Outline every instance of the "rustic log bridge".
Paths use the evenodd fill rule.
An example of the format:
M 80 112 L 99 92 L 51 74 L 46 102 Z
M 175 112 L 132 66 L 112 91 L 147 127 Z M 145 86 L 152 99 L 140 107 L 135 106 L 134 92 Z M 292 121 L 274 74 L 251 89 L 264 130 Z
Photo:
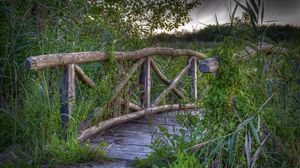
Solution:
M 204 59 L 204 55 L 200 53 L 191 50 L 166 48 L 147 48 L 129 52 L 115 52 L 115 60 L 136 60 L 129 70 L 129 71 L 118 84 L 115 90 L 115 95 L 113 95 L 110 101 L 119 100 L 121 105 L 125 107 L 126 113 L 125 115 L 115 117 L 99 123 L 93 123 L 92 117 L 101 115 L 101 108 L 97 108 L 88 115 L 87 119 L 82 122 L 78 131 L 79 133 L 77 139 L 79 142 L 83 142 L 87 139 L 97 134 L 102 131 L 115 126 L 131 121 L 132 123 L 136 122 L 139 130 L 141 124 L 133 120 L 146 116 L 162 112 L 173 111 L 178 111 L 190 109 L 194 109 L 195 105 L 190 103 L 185 105 L 179 104 L 174 104 L 158 106 L 163 98 L 167 96 L 172 91 L 180 98 L 191 97 L 193 101 L 198 99 L 197 80 L 197 72 L 208 73 L 215 73 L 221 65 L 218 57 L 208 58 Z M 73 105 L 75 100 L 75 78 L 78 74 L 79 79 L 90 87 L 95 88 L 96 84 L 91 80 L 77 64 L 99 61 L 106 60 L 109 58 L 109 53 L 95 51 L 91 52 L 68 53 L 58 54 L 53 54 L 30 57 L 25 60 L 30 69 L 38 70 L 49 67 L 60 66 L 64 66 L 63 82 L 61 89 L 61 118 L 65 129 L 68 125 L 68 121 L 71 119 Z M 173 56 L 171 57 L 184 56 L 189 58 L 188 64 L 181 70 L 173 80 L 167 78 L 162 72 L 159 67 L 151 57 L 156 55 Z M 123 87 L 128 87 L 130 78 L 137 72 L 141 65 L 140 83 L 142 87 L 142 93 L 139 105 L 130 102 L 129 94 L 124 97 L 119 96 L 121 91 L 127 91 Z M 154 101 L 151 101 L 151 88 L 152 84 L 151 73 L 151 67 L 157 75 L 167 86 Z M 178 82 L 189 70 L 189 74 L 192 78 L 191 91 L 190 96 L 184 95 L 182 90 L 176 85 Z M 273 49 L 279 50 L 284 53 L 287 50 L 280 48 L 275 48 L 272 46 L 263 44 L 256 50 L 246 48 L 247 52 L 246 54 L 250 55 L 254 53 L 258 50 L 262 50 L 268 52 L 275 50 Z M 128 132 L 127 128 L 122 128 L 124 129 Z
M 176 84 L 190 68 L 190 73 L 193 79 L 191 90 L 192 94 L 192 98 L 197 99 L 197 83 L 198 59 L 203 60 L 205 55 L 191 50 L 183 49 L 159 48 L 147 48 L 135 51 L 125 52 L 115 52 L 115 60 L 138 60 L 132 66 L 128 73 L 124 75 L 123 79 L 117 86 L 114 93 L 109 102 L 110 104 L 117 99 L 121 101 L 120 102 L 128 113 L 130 108 L 130 110 L 138 112 L 131 113 L 105 121 L 99 124 L 99 128 L 91 125 L 93 124 L 91 116 L 98 116 L 101 112 L 101 108 L 98 108 L 88 115 L 87 119 L 83 121 L 80 127 L 81 133 L 78 140 L 82 141 L 92 135 L 106 128 L 141 117 L 147 114 L 172 110 L 176 110 L 189 109 L 194 107 L 194 105 L 190 104 L 183 106 L 177 104 L 173 105 L 157 106 L 166 95 L 172 90 L 179 98 L 183 99 L 186 97 L 181 90 L 182 89 L 176 88 Z M 106 60 L 109 58 L 109 53 L 94 51 L 92 52 L 64 53 L 60 54 L 52 54 L 30 57 L 25 60 L 30 69 L 38 70 L 49 67 L 64 65 L 64 71 L 63 82 L 61 92 L 61 116 L 64 126 L 66 126 L 71 116 L 73 105 L 75 98 L 75 75 L 78 75 L 79 79 L 90 87 L 95 88 L 96 84 L 91 80 L 77 64 L 84 63 Z M 169 80 L 162 72 L 151 57 L 156 55 L 171 56 L 185 56 L 190 58 L 187 65 L 180 71 L 173 81 Z M 138 69 L 141 65 L 140 83 L 142 87 L 141 106 L 131 103 L 127 94 L 123 99 L 118 97 L 121 92 L 128 83 L 130 79 Z M 161 80 L 167 85 L 167 88 L 151 103 L 151 87 L 152 83 L 151 74 L 151 67 Z M 208 59 L 199 64 L 200 72 L 212 72 L 218 68 L 217 63 L 213 64 L 209 59 Z M 203 71 L 202 65 L 209 67 Z

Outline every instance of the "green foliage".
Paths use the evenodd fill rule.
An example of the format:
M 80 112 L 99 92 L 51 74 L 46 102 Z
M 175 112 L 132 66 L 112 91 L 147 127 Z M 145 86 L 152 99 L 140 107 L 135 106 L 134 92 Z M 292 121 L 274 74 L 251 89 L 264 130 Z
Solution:
M 119 0 L 107 0 L 103 1 L 92 1 L 93 8 L 99 12 L 91 17 L 102 19 L 101 18 L 109 19 L 111 24 L 114 24 L 116 19 L 122 20 L 122 26 L 130 33 L 136 33 L 136 32 L 148 35 L 149 33 L 152 34 L 154 30 L 159 29 L 171 30 L 177 28 L 190 20 L 189 11 L 201 4 L 202 0 L 194 0 L 190 1 L 178 0 L 170 1 L 164 0 L 160 1 L 150 0 L 146 1 L 138 0 L 132 0 L 124 2 Z
M 299 73 L 299 66 L 296 62 L 299 51 L 299 47 L 293 47 L 290 43 L 288 53 L 273 52 L 268 54 L 261 52 L 251 56 L 245 53 L 242 49 L 250 43 L 240 40 L 228 38 L 216 48 L 209 53 L 208 55 L 219 56 L 221 66 L 216 75 L 210 74 L 201 76 L 201 84 L 208 84 L 208 86 L 201 86 L 201 90 L 208 90 L 204 93 L 199 106 L 204 109 L 203 118 L 199 117 L 179 116 L 178 120 L 186 129 L 186 133 L 180 135 L 172 135 L 165 129 L 159 129 L 165 135 L 154 140 L 151 146 L 154 151 L 147 159 L 139 162 L 139 166 L 155 165 L 159 167 L 173 167 L 179 165 L 183 167 L 253 167 L 257 166 L 262 167 L 279 167 L 283 166 L 292 167 L 298 167 L 299 165 L 297 152 L 299 152 L 299 147 L 297 143 L 300 137 L 298 131 L 300 127 L 298 111 L 299 107 L 299 98 L 296 93 L 299 92 L 299 84 L 297 84 Z M 190 159 L 185 162 L 183 158 Z M 253 45 L 255 51 L 257 46 Z
M 105 143 L 99 143 L 96 151 L 91 148 L 91 144 L 87 143 L 87 142 L 82 145 L 81 146 L 75 138 L 74 138 L 67 141 L 58 139 L 57 137 L 53 137 L 52 140 L 51 145 L 46 146 L 46 155 L 50 164 L 51 165 L 55 165 L 60 164 L 67 165 L 73 163 L 81 163 L 98 160 L 98 161 L 102 161 L 105 159 L 105 155 L 106 153 L 102 149 L 108 145 Z

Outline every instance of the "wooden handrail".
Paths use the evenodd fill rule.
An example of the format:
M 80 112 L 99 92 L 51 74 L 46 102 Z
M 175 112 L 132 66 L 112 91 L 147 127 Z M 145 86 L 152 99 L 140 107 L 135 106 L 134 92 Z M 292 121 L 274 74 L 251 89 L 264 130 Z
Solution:
M 37 56 L 33 56 L 26 59 L 26 64 L 28 68 L 36 70 L 51 67 L 62 65 L 71 64 L 76 64 L 92 62 L 99 61 L 107 60 L 109 58 L 110 54 L 106 52 L 93 51 L 89 52 L 66 53 L 50 54 Z M 165 48 L 158 47 L 154 48 L 146 48 L 139 50 L 135 51 L 123 52 L 115 52 L 115 60 L 131 60 L 143 58 L 149 56 L 157 55 L 172 56 L 191 56 L 195 57 L 199 59 L 204 59 L 204 54 L 196 52 L 192 50 L 186 49 L 181 49 Z

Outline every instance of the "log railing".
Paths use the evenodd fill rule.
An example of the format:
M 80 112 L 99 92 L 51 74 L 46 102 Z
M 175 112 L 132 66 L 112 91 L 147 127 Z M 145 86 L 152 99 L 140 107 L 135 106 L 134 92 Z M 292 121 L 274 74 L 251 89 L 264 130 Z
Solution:
M 104 129 L 141 117 L 145 115 L 165 111 L 174 110 L 178 110 L 194 108 L 194 104 L 179 105 L 179 104 L 159 106 L 163 98 L 172 91 L 181 99 L 185 98 L 185 97 L 181 89 L 176 87 L 176 84 L 189 70 L 192 77 L 191 91 L 192 89 L 191 97 L 196 100 L 198 95 L 197 84 L 197 71 L 206 72 L 212 72 L 216 71 L 219 65 L 217 57 L 205 59 L 203 54 L 191 50 L 185 49 L 159 48 L 146 48 L 140 50 L 128 52 L 115 52 L 114 58 L 117 60 L 137 60 L 136 62 L 116 87 L 114 95 L 110 101 L 116 99 L 119 94 L 139 67 L 141 67 L 140 84 L 143 89 L 141 97 L 141 106 L 135 104 L 128 101 L 128 98 L 122 99 L 121 103 L 137 112 L 131 113 L 104 121 L 100 123 L 96 126 L 92 126 L 92 122 L 90 122 L 88 118 L 84 123 L 86 124 L 79 134 L 78 139 L 81 142 Z M 52 54 L 29 57 L 26 61 L 28 68 L 38 70 L 50 67 L 60 66 L 64 66 L 63 82 L 61 90 L 61 118 L 64 125 L 66 126 L 72 114 L 72 109 L 75 98 L 75 76 L 78 75 L 79 79 L 89 86 L 94 88 L 96 85 L 83 71 L 78 64 L 92 62 L 108 60 L 110 54 L 103 52 L 94 51 L 92 52 L 84 52 L 70 53 Z M 189 57 L 189 60 L 187 64 L 176 76 L 174 80 L 170 80 L 165 76 L 152 58 L 152 57 L 157 55 L 176 57 L 181 56 Z M 166 89 L 161 92 L 158 97 L 151 101 L 151 69 L 155 72 L 160 80 L 167 85 Z M 199 60 L 202 60 L 199 65 Z

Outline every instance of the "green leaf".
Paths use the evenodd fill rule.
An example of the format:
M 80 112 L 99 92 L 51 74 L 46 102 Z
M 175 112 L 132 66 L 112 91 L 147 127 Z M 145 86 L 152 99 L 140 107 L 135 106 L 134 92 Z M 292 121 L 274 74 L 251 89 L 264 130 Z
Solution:
M 249 123 L 250 123 L 253 118 L 254 117 L 251 117 L 245 120 L 241 123 L 239 124 L 236 130 L 237 131 L 238 131 L 248 124 Z
M 251 131 L 254 136 L 256 140 L 259 144 L 261 143 L 258 133 L 257 129 L 254 127 L 252 122 L 250 122 L 250 125 L 249 123 Z

